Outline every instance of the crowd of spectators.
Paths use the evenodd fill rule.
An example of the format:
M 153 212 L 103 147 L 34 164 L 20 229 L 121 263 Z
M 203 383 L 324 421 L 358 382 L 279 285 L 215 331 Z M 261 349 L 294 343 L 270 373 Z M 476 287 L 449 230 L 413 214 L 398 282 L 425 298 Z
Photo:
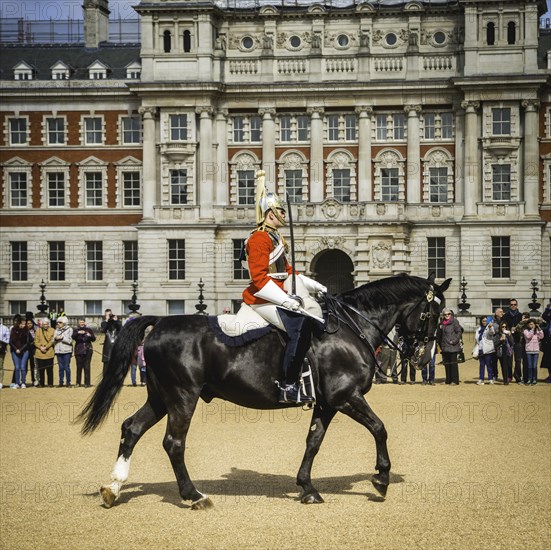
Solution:
M 5 355 L 10 352 L 14 368 L 10 386 L 14 389 L 27 389 L 27 384 L 37 387 L 54 387 L 54 361 L 58 368 L 58 387 L 73 387 L 72 378 L 71 361 L 73 357 L 76 368 L 76 387 L 91 388 L 91 362 L 94 351 L 93 344 L 97 339 L 93 329 L 87 325 L 85 318 L 79 318 L 76 327 L 70 327 L 68 317 L 62 312 L 54 312 L 48 317 L 35 317 L 30 311 L 24 315 L 17 315 L 13 317 L 11 329 L 0 321 L 0 389 L 3 388 Z M 122 322 L 108 308 L 99 329 L 105 336 L 101 354 L 105 372 L 114 343 L 122 327 Z M 136 386 L 136 364 L 140 369 L 140 384 L 145 386 L 145 363 L 141 352 L 138 360 L 138 349 L 133 364 L 131 379 Z

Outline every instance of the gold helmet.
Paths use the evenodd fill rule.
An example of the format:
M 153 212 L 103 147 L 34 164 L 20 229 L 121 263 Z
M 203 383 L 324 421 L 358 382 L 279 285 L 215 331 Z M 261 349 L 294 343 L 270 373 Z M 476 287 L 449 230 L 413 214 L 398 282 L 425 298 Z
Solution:
M 265 172 L 261 170 L 256 173 L 256 192 L 255 196 L 256 212 L 256 218 L 257 224 L 263 224 L 266 214 L 270 209 L 283 226 L 286 222 L 284 218 L 279 211 L 280 210 L 286 211 L 285 205 L 275 193 L 268 192 L 265 185 Z

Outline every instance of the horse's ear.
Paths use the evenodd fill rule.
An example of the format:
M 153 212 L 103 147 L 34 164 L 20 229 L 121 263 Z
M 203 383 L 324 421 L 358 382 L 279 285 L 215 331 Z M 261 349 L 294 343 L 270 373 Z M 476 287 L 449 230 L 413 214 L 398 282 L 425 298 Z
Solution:
M 433 270 L 429 275 L 427 279 L 427 280 L 431 285 L 434 284 L 435 278 L 435 273 Z
M 445 280 L 438 288 L 439 293 L 444 293 L 449 287 L 452 280 L 452 278 L 449 278 Z

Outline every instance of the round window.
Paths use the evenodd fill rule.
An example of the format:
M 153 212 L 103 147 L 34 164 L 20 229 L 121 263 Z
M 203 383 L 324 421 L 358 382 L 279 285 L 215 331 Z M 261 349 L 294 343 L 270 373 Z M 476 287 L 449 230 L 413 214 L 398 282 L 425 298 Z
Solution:
M 391 46 L 395 45 L 397 42 L 397 36 L 393 33 L 388 33 L 385 38 L 387 44 Z
M 248 50 L 252 48 L 254 44 L 254 42 L 252 38 L 248 36 L 247 36 L 243 38 L 241 42 L 243 48 Z
M 294 48 L 296 48 L 300 47 L 301 43 L 301 40 L 299 36 L 294 35 L 293 37 L 292 35 L 289 41 L 290 45 Z
M 340 34 L 337 38 L 337 43 L 340 47 L 344 47 L 348 46 L 349 42 L 349 38 L 348 36 L 344 34 Z
M 439 31 L 440 32 L 436 32 L 433 36 L 433 39 L 436 44 L 444 44 L 446 37 L 444 33 Z

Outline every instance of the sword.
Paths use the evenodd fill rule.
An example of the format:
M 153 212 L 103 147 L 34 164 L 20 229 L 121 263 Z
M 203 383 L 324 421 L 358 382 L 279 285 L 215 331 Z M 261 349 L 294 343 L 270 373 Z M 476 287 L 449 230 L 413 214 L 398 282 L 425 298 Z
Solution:
M 291 297 L 296 300 L 300 303 L 303 308 L 304 304 L 303 299 L 297 296 L 296 287 L 295 259 L 294 234 L 293 227 L 292 212 L 291 205 L 290 196 L 288 192 L 286 192 L 286 198 L 288 213 L 289 227 L 290 231 L 291 251 L 291 261 L 292 273 L 291 286 L 292 284 L 291 293 Z

